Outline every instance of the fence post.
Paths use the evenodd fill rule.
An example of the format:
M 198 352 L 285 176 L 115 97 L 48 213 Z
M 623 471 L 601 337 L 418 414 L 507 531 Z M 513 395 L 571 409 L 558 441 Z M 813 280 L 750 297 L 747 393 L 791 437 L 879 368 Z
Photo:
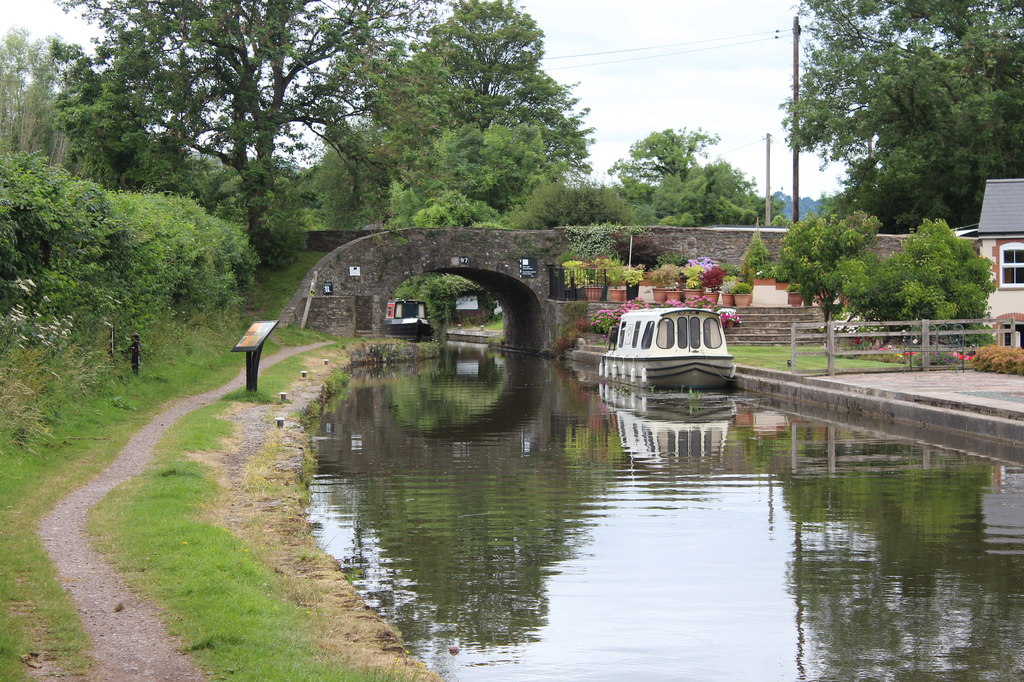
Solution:
M 789 364 L 790 365 L 791 373 L 797 374 L 797 362 L 796 358 L 797 346 L 797 324 L 791 324 L 791 356 Z
M 921 350 L 922 354 L 922 371 L 930 367 L 930 350 L 931 344 L 930 321 L 926 319 L 921 321 L 922 325 L 922 346 Z
M 826 338 L 827 354 L 828 376 L 835 376 L 835 323 L 833 320 L 829 320 L 827 324 L 827 334 Z

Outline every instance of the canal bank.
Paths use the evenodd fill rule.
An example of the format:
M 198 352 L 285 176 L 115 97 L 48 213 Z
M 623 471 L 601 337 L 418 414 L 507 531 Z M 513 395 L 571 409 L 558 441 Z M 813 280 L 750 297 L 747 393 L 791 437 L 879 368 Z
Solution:
M 779 400 L 843 411 L 848 414 L 877 424 L 879 420 L 912 428 L 916 438 L 941 438 L 944 445 L 957 445 L 973 451 L 997 449 L 1003 457 L 1016 454 L 1024 440 L 1024 377 L 971 371 L 891 372 L 811 377 L 748 366 L 737 366 L 737 383 L 740 388 Z M 982 449 L 978 441 L 991 444 Z
M 876 428 L 889 424 L 900 427 L 886 430 L 921 441 L 1024 462 L 1024 376 L 977 372 L 970 370 L 899 371 L 876 373 L 842 374 L 834 376 L 807 376 L 746 365 L 736 365 L 737 387 L 761 395 L 782 404 L 800 405 L 800 412 L 814 411 L 817 417 L 827 419 L 830 412 L 842 412 L 843 418 L 858 421 L 865 428 Z M 597 367 L 604 349 L 594 345 L 582 344 L 570 354 L 574 363 Z

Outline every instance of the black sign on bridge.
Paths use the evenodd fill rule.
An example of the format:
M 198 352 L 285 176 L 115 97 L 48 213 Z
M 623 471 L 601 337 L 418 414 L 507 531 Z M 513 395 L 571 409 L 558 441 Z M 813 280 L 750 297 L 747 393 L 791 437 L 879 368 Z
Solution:
M 232 352 L 246 352 L 246 389 L 251 392 L 256 392 L 260 357 L 263 345 L 270 334 L 279 322 L 275 321 L 261 321 L 252 323 L 246 332 L 232 350 Z
M 524 279 L 527 278 L 536 278 L 538 275 L 538 266 L 537 259 L 532 257 L 520 258 L 520 278 Z

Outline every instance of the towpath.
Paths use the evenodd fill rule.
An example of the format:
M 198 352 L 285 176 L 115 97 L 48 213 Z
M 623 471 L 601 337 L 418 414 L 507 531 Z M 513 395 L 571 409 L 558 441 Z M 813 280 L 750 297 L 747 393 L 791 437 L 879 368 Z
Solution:
M 231 391 L 244 386 L 244 370 L 230 382 L 214 390 L 172 402 L 131 438 L 112 463 L 92 481 L 59 501 L 53 510 L 41 521 L 38 532 L 44 546 L 57 569 L 59 580 L 72 597 L 92 644 L 89 654 L 96 662 L 85 679 L 107 682 L 126 682 L 136 680 L 187 682 L 205 680 L 205 676 L 181 650 L 181 643 L 169 636 L 156 606 L 132 591 L 103 556 L 92 548 L 86 530 L 87 515 L 114 487 L 143 472 L 153 459 L 154 447 L 163 434 L 185 415 L 218 400 Z M 262 367 L 267 368 L 289 357 L 327 345 L 318 343 L 305 346 L 286 348 L 262 360 Z M 39 670 L 40 676 L 56 674 L 69 679 L 45 666 Z

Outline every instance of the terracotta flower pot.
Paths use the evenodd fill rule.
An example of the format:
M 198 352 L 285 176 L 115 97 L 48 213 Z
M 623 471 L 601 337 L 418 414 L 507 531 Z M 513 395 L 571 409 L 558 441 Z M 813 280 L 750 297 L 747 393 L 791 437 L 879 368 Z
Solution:
M 795 307 L 801 307 L 804 305 L 804 301 L 799 293 L 791 291 L 792 292 L 788 292 L 788 305 Z
M 736 307 L 745 307 L 751 305 L 752 298 L 752 294 L 733 294 L 734 302 Z
M 595 285 L 585 285 L 584 290 L 585 296 L 588 301 L 598 301 L 601 299 L 603 286 Z
M 627 299 L 626 287 L 614 287 L 609 289 L 609 301 L 616 302 L 625 302 Z
M 734 297 L 732 293 L 728 293 L 720 292 L 720 302 L 722 306 L 734 306 L 735 304 Z
M 655 287 L 651 290 L 655 303 L 664 303 L 669 297 L 670 293 L 677 293 L 676 290 L 663 287 Z

